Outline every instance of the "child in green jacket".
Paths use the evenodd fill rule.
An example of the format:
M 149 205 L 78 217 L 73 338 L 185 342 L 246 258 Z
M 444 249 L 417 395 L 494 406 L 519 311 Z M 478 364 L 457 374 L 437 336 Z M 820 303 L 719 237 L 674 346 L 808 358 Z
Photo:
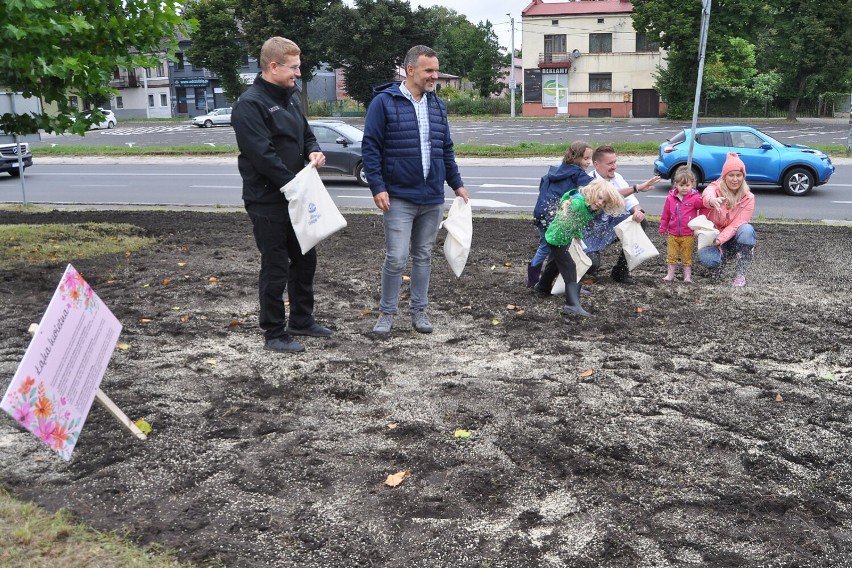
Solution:
M 583 230 L 592 218 L 603 211 L 612 214 L 618 213 L 624 206 L 624 199 L 612 184 L 600 178 L 596 178 L 577 192 L 569 192 L 564 194 L 560 202 L 561 208 L 547 229 L 545 236 L 551 250 L 551 257 L 555 263 L 565 283 L 565 294 L 566 304 L 562 309 L 563 315 L 571 315 L 590 316 L 579 304 L 580 284 L 577 280 L 576 265 L 568 250 L 573 239 L 583 239 Z

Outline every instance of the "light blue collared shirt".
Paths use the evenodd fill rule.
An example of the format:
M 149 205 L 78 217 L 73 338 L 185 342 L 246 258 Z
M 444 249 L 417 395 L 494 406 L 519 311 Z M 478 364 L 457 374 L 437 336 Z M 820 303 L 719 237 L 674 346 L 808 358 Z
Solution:
M 421 96 L 420 101 L 416 100 L 403 81 L 400 85 L 400 89 L 402 93 L 414 106 L 417 118 L 420 138 L 421 160 L 422 164 L 424 179 L 428 178 L 430 167 L 430 162 L 431 144 L 430 137 L 428 99 L 426 91 Z

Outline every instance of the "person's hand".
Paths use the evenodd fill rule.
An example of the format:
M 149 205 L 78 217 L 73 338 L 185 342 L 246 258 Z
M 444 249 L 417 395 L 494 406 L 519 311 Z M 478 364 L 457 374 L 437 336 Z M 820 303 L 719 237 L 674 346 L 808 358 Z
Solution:
M 386 212 L 390 210 L 389 196 L 388 192 L 384 191 L 374 195 L 373 198 L 375 203 L 378 208 L 384 212 Z
M 719 247 L 720 247 L 722 243 L 721 242 L 717 237 L 713 242 L 714 246 Z
M 708 199 L 708 204 L 713 208 L 720 211 L 721 206 L 725 201 L 723 197 L 717 196 L 713 196 Z
M 655 175 L 647 180 L 641 184 L 637 184 L 636 188 L 640 192 L 645 192 L 654 189 L 656 183 L 661 179 L 659 175 Z
M 632 212 L 632 216 L 633 220 L 639 223 L 640 223 L 645 220 L 645 214 L 639 207 L 635 207 Z
M 309 154 L 309 161 L 315 168 L 319 169 L 325 165 L 326 159 L 322 152 L 313 152 Z
M 465 203 L 469 203 L 469 195 L 465 188 L 463 186 L 458 188 L 454 191 L 456 195 L 463 198 Z

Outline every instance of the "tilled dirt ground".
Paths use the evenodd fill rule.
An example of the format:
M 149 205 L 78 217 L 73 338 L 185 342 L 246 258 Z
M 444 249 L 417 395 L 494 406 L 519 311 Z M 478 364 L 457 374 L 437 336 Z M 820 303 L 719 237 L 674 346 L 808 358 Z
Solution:
M 316 316 L 337 332 L 331 340 L 308 339 L 304 355 L 265 353 L 257 323 L 257 253 L 245 213 L 59 211 L 45 214 L 0 213 L 0 223 L 108 221 L 137 224 L 159 244 L 131 255 L 106 256 L 73 262 L 125 326 L 121 339 L 130 349 L 115 352 L 101 387 L 134 419 L 145 418 L 154 428 L 147 442 L 134 439 L 95 404 L 70 463 L 64 462 L 6 416 L 0 416 L 0 482 L 17 496 L 54 510 L 64 506 L 97 529 L 125 528 L 136 541 L 174 547 L 185 561 L 232 567 L 443 566 L 607 566 L 852 566 L 852 333 L 851 329 L 852 227 L 761 224 L 755 263 L 743 292 L 699 277 L 695 284 L 664 283 L 661 256 L 635 270 L 636 286 L 616 285 L 604 274 L 582 302 L 593 318 L 564 321 L 559 298 L 538 298 L 522 286 L 525 262 L 534 250 L 535 232 L 527 220 L 475 218 L 473 250 L 462 278 L 454 278 L 436 246 L 430 312 L 436 332 L 417 335 L 404 314 L 387 340 L 372 336 L 384 246 L 379 215 L 348 213 L 349 227 L 319 247 Z M 40 320 L 65 263 L 0 272 L 0 373 L 9 381 L 28 343 L 27 327 Z M 389 473 L 411 472 L 397 488 L 383 484 Z M 453 437 L 458 428 L 472 433 L 467 439 Z

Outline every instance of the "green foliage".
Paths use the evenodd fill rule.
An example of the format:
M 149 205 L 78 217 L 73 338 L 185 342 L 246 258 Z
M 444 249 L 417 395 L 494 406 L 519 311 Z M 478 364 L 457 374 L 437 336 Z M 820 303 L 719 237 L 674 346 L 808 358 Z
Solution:
M 343 67 L 347 91 L 352 98 L 367 106 L 374 96 L 373 87 L 395 80 L 397 68 L 401 66 L 406 52 L 415 44 L 432 45 L 437 33 L 427 25 L 430 20 L 421 9 L 412 13 L 410 4 L 405 0 L 356 0 L 354 8 L 340 4 L 331 7 L 317 23 L 317 28 L 323 30 L 324 43 L 328 48 L 329 60 L 333 65 Z
M 327 35 L 332 32 L 348 34 L 352 24 L 344 19 L 327 23 L 320 23 L 322 16 L 343 6 L 342 0 L 235 0 L 237 4 L 236 15 L 242 29 L 246 47 L 249 53 L 259 58 L 261 46 L 269 37 L 278 36 L 287 38 L 295 42 L 301 50 L 302 108 L 307 108 L 308 96 L 308 82 L 313 78 L 315 69 L 322 63 L 335 60 L 328 50 Z M 335 30 L 327 29 L 329 25 L 334 26 Z
M 247 87 L 239 78 L 239 70 L 246 55 L 243 38 L 234 16 L 237 0 L 191 0 L 187 3 L 184 13 L 184 17 L 195 19 L 199 25 L 192 35 L 192 44 L 185 52 L 186 57 L 195 67 L 208 69 L 217 75 L 226 98 L 231 101 L 236 101 L 239 96 Z
M 115 68 L 151 67 L 157 64 L 157 54 L 162 50 L 171 55 L 176 49 L 176 30 L 189 26 L 178 13 L 178 0 L 127 0 L 120 2 L 113 0 L 4 0 L 0 5 L 0 85 L 29 97 L 38 97 L 45 103 L 55 104 L 60 114 L 52 117 L 45 113 L 13 116 L 8 112 L 0 117 L 0 129 L 10 133 L 29 134 L 39 131 L 84 133 L 92 121 L 71 106 L 68 96 L 74 94 L 95 105 L 107 100 L 116 92 L 108 86 Z

